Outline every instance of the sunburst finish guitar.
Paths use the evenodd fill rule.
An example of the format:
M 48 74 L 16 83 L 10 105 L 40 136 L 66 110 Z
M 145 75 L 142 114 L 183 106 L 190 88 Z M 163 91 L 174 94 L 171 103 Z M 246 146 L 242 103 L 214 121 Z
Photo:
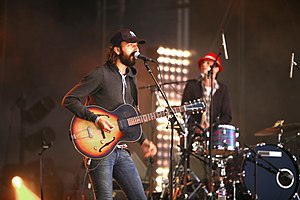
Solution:
M 114 126 L 114 130 L 109 133 L 103 131 L 96 125 L 92 122 L 85 120 L 75 116 L 72 119 L 70 126 L 70 136 L 74 146 L 75 146 L 76 150 L 84 156 L 95 159 L 100 159 L 106 157 L 115 149 L 117 144 L 121 142 L 136 142 L 141 136 L 142 131 L 141 124 L 145 122 L 151 121 L 161 117 L 169 116 L 171 114 L 168 110 L 142 115 L 139 114 L 134 107 L 128 104 L 125 104 L 120 106 L 113 111 L 109 111 L 98 106 L 87 106 L 88 110 L 102 117 L 105 117 Z M 173 108 L 175 113 L 184 112 L 193 112 L 191 113 L 202 112 L 205 108 L 205 103 L 201 100 L 196 100 L 185 105 Z

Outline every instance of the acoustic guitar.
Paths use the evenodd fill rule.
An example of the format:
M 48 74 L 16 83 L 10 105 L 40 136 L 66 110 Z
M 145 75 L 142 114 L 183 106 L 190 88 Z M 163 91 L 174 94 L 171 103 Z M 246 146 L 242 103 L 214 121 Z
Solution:
M 166 109 L 162 111 L 141 115 L 138 113 L 134 107 L 128 104 L 123 104 L 114 110 L 110 111 L 95 105 L 87 106 L 88 110 L 102 117 L 105 117 L 115 128 L 109 133 L 102 130 L 94 123 L 75 116 L 72 118 L 70 126 L 70 137 L 76 150 L 84 156 L 95 159 L 99 159 L 107 157 L 115 149 L 117 144 L 121 142 L 135 142 L 141 137 L 142 131 L 141 123 L 148 122 L 163 117 L 171 115 L 170 111 Z M 205 107 L 204 101 L 200 100 L 194 100 L 194 101 L 182 106 L 174 107 L 173 109 L 175 113 L 184 112 L 198 113 L 204 111 Z

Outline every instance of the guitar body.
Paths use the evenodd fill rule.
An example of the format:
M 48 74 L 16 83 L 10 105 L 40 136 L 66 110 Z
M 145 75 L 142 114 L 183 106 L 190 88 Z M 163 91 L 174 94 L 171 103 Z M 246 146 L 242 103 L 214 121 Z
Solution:
M 109 111 L 98 106 L 87 106 L 87 109 L 95 114 L 107 119 L 115 128 L 110 133 L 102 131 L 99 127 L 92 122 L 85 120 L 75 116 L 72 119 L 70 126 L 70 137 L 77 151 L 84 156 L 95 159 L 99 159 L 107 157 L 115 149 L 117 144 L 121 142 L 133 142 L 139 140 L 142 132 L 141 123 L 147 122 L 162 117 L 169 116 L 172 114 L 167 110 L 141 115 L 136 111 L 134 107 L 128 104 L 123 104 L 113 111 Z M 199 99 L 182 106 L 173 108 L 175 113 L 184 112 L 190 112 L 193 114 L 196 112 L 203 112 L 206 106 L 204 101 Z
M 126 119 L 137 116 L 138 114 L 134 107 L 128 104 L 123 104 L 113 111 L 108 111 L 98 106 L 87 106 L 88 110 L 98 115 L 102 118 L 106 118 L 114 127 L 113 131 L 109 133 L 108 132 L 104 132 L 97 126 L 92 122 L 74 116 L 71 122 L 70 129 L 70 136 L 74 146 L 78 152 L 87 157 L 95 159 L 100 159 L 109 156 L 116 147 L 117 144 L 121 142 L 133 142 L 137 141 L 141 137 L 142 129 L 140 124 L 129 126 Z

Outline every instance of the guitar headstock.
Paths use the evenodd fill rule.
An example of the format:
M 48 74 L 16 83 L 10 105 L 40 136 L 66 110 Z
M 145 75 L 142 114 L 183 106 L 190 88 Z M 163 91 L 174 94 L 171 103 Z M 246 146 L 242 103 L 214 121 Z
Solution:
M 198 100 L 194 100 L 186 102 L 184 106 L 185 106 L 186 111 L 191 112 L 191 114 L 196 114 L 203 113 L 205 111 L 206 107 L 206 106 L 205 102 L 201 99 L 196 99 Z

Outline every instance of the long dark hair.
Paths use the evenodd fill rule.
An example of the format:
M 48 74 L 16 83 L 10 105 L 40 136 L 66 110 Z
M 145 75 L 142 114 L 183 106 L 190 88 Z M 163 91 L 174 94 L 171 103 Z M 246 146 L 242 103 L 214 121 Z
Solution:
M 114 65 L 116 62 L 118 56 L 115 52 L 114 50 L 114 46 L 110 46 L 107 50 L 106 56 L 107 58 L 107 63 L 112 64 L 110 65 Z

